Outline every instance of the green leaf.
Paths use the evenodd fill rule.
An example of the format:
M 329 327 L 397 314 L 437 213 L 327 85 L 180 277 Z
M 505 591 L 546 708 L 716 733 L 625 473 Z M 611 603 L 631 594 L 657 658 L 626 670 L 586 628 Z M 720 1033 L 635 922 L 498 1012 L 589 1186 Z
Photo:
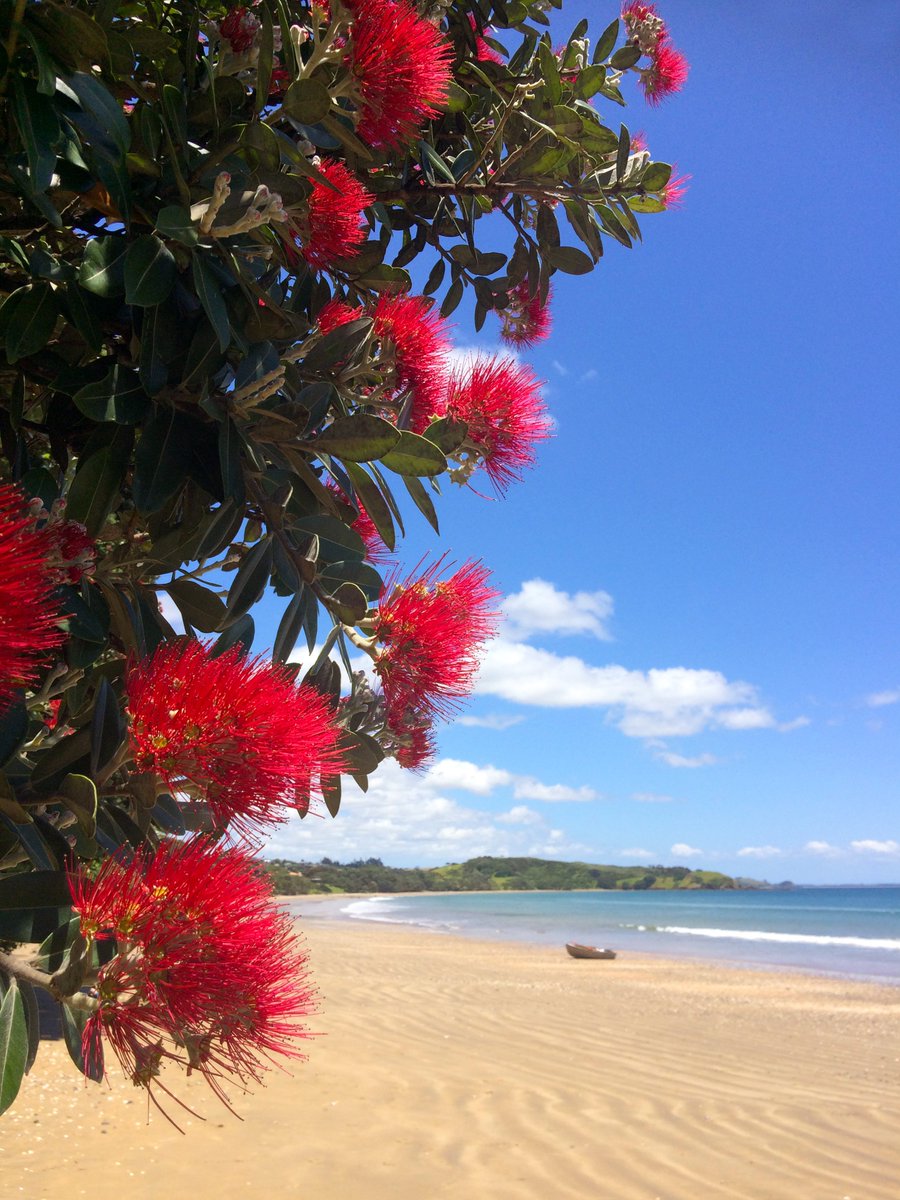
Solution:
M 355 462 L 365 462 L 382 458 L 401 442 L 401 433 L 389 422 L 381 418 L 365 414 L 358 414 L 350 417 L 339 417 L 320 433 L 313 444 L 316 451 Z
M 436 476 L 447 470 L 446 457 L 440 449 L 426 438 L 408 431 L 403 431 L 397 446 L 388 453 L 381 456 L 381 461 L 385 467 L 403 476 Z
M 56 67 L 41 43 L 29 29 L 22 28 L 21 36 L 30 46 L 34 55 L 38 71 L 37 91 L 42 95 L 52 97 L 56 90 Z
M 310 601 L 311 594 L 306 587 L 302 587 L 291 599 L 281 618 L 273 645 L 272 658 L 275 663 L 282 663 L 287 661 L 295 646 L 303 627 L 306 608 Z
M 136 372 L 116 362 L 105 377 L 78 390 L 72 398 L 77 408 L 94 421 L 131 425 L 138 423 L 146 414 L 150 401 Z
M 638 196 L 628 198 L 628 206 L 632 211 L 644 214 L 654 214 L 666 211 L 666 205 L 655 196 Z
M 432 422 L 424 433 L 428 441 L 437 446 L 445 455 L 449 456 L 462 445 L 466 438 L 468 431 L 468 426 L 466 422 L 445 417 Z
M 226 303 L 223 295 L 221 282 L 199 253 L 194 253 L 192 260 L 192 268 L 194 284 L 198 297 L 217 336 L 220 350 L 224 352 L 229 346 L 231 339 L 231 327 Z
M 154 234 L 140 236 L 129 248 L 125 255 L 124 268 L 125 302 L 142 307 L 160 305 L 169 295 L 175 282 L 176 266 L 172 253 Z
M 28 1053 L 28 1038 L 24 1006 L 16 978 L 10 977 L 0 1008 L 0 1115 L 10 1107 L 17 1095 L 25 1072 Z
M 66 872 L 38 870 L 25 873 L 18 873 L 0 878 L 0 937 L 19 942 L 40 942 L 71 916 L 69 891 Z
M 61 130 L 54 106 L 48 97 L 37 92 L 33 84 L 18 77 L 13 77 L 12 108 L 19 131 L 26 149 L 32 186 L 38 192 L 44 192 L 50 186 L 57 158 L 56 149 L 62 138 Z
M 81 727 L 38 756 L 31 778 L 32 785 L 37 791 L 45 793 L 57 790 L 59 785 L 65 777 L 71 773 L 86 773 L 90 766 L 91 742 L 91 731 L 89 727 Z
M 628 69 L 634 66 L 642 57 L 642 53 L 639 47 L 633 43 L 629 43 L 615 52 L 610 60 L 610 64 L 615 70 L 620 71 Z
M 95 834 L 98 799 L 96 786 L 90 778 L 84 775 L 74 773 L 67 776 L 59 786 L 58 794 L 67 808 L 75 815 L 81 830 L 86 837 L 93 838 Z
M 332 103 L 330 91 L 323 83 L 313 77 L 293 82 L 288 89 L 283 102 L 284 111 L 296 120 L 304 124 L 311 125 L 319 123 L 331 110 Z
M 396 534 L 390 508 L 377 485 L 363 467 L 354 462 L 348 461 L 344 464 L 358 498 L 373 522 L 388 550 L 394 550 L 396 542 Z
M 157 511 L 185 485 L 191 454 L 190 439 L 194 424 L 173 409 L 159 409 L 145 426 L 135 452 L 135 470 L 133 482 L 133 498 L 138 508 L 148 513 Z
M 18 750 L 27 736 L 29 722 L 27 710 L 24 704 L 20 701 L 15 703 L 8 703 L 6 709 L 0 715 L 0 766 L 4 765 Z
M 321 781 L 321 790 L 326 807 L 330 815 L 335 818 L 339 812 L 341 800 L 341 781 L 340 776 L 324 777 Z
M 177 205 L 170 205 L 161 209 L 157 216 L 155 228 L 161 236 L 171 239 L 191 248 L 197 244 L 198 238 L 198 226 L 191 218 L 190 212 L 187 208 Z
M 660 162 L 653 162 L 648 165 L 640 179 L 641 186 L 646 190 L 652 192 L 657 192 L 662 190 L 670 180 L 672 172 L 672 165 Z
M 265 536 L 244 556 L 229 590 L 227 601 L 227 618 L 229 622 L 244 614 L 262 597 L 271 572 L 272 562 L 272 551 L 270 539 Z
M 362 318 L 347 323 L 331 331 L 315 344 L 302 360 L 304 369 L 309 372 L 319 372 L 336 364 L 351 360 L 367 342 L 372 328 L 371 318 Z
M 82 109 L 92 117 L 98 126 L 111 140 L 119 152 L 120 158 L 129 150 L 131 142 L 131 130 L 120 103 L 97 77 L 78 71 L 65 80 L 77 96 Z
M 122 295 L 125 289 L 124 274 L 124 262 L 127 245 L 124 238 L 117 236 L 108 236 L 90 240 L 86 245 L 78 278 L 80 285 L 95 294 L 106 298 Z
M 108 680 L 102 677 L 95 697 L 91 723 L 91 751 L 90 772 L 93 777 L 110 763 L 120 748 L 127 731 L 125 723 L 116 694 Z
M 94 1039 L 91 1044 L 91 1058 L 85 1059 L 83 1051 L 83 1037 L 84 1029 L 90 1014 L 80 1009 L 73 1010 L 63 1002 L 60 1007 L 64 1038 L 70 1057 L 83 1075 L 94 1082 L 101 1082 L 104 1076 L 104 1068 L 102 1044 L 99 1039 Z
M 371 268 L 360 275 L 354 278 L 354 283 L 360 287 L 393 295 L 408 293 L 412 287 L 410 275 L 402 269 L 385 264 L 381 264 Z
M 102 345 L 102 331 L 97 317 L 82 288 L 75 281 L 66 285 L 63 293 L 71 322 L 85 340 L 91 350 L 98 353 Z
M 218 632 L 223 626 L 227 612 L 225 604 L 216 594 L 193 580 L 183 579 L 166 585 L 165 589 L 175 602 L 187 623 L 202 632 Z
M 84 524 L 92 536 L 97 537 L 101 533 L 108 517 L 120 499 L 123 477 L 129 461 L 134 434 L 130 427 L 118 427 L 110 441 L 88 457 L 81 459 L 67 498 L 67 516 Z
M 52 284 L 41 282 L 19 289 L 6 300 L 4 311 L 11 300 L 16 300 L 6 323 L 6 354 L 10 363 L 31 355 L 44 348 L 53 332 L 59 313 Z
M 565 246 L 545 247 L 542 252 L 545 259 L 551 266 L 569 274 L 587 274 L 594 268 L 594 263 L 590 256 L 577 248 Z
M 323 562 L 336 562 L 351 558 L 361 561 L 365 555 L 365 546 L 359 534 L 338 518 L 325 514 L 318 514 L 304 518 L 295 523 L 293 529 L 295 536 L 314 536 L 318 539 L 319 549 L 316 557 Z
M 618 18 L 611 22 L 599 37 L 593 55 L 593 64 L 603 63 L 614 49 L 619 33 L 619 22 Z
M 436 533 L 440 533 L 437 515 L 429 495 L 424 486 L 419 479 L 413 476 L 403 478 L 404 484 L 415 505 L 424 516 Z
M 442 317 L 447 317 L 455 310 L 461 301 L 463 296 L 464 286 L 461 278 L 457 278 L 451 284 L 440 307 L 440 313 Z

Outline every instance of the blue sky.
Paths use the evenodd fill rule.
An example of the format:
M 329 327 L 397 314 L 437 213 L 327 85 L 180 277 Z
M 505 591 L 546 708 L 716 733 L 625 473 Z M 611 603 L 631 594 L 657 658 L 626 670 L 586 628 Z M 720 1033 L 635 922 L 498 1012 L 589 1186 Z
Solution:
M 660 8 L 693 67 L 686 91 L 654 111 L 634 89 L 624 120 L 646 134 L 653 154 L 693 176 L 683 210 L 643 218 L 644 246 L 629 252 L 610 243 L 600 269 L 587 278 L 556 276 L 553 336 L 526 357 L 543 379 L 557 430 L 532 473 L 501 502 L 445 488 L 440 543 L 415 514 L 408 520 L 404 562 L 449 546 L 456 561 L 479 556 L 492 568 L 509 616 L 462 721 L 441 730 L 438 761 L 424 777 L 385 765 L 364 797 L 348 782 L 340 817 L 290 822 L 269 842 L 268 853 L 300 858 L 378 856 L 395 865 L 437 864 L 481 853 L 538 855 L 606 862 L 682 863 L 775 880 L 876 882 L 900 879 L 898 803 L 900 700 L 897 353 L 898 233 L 892 211 L 898 188 L 900 120 L 890 65 L 900 49 L 900 9 L 893 2 L 741 5 L 662 0 Z M 554 27 L 559 40 L 586 14 L 596 36 L 614 13 L 606 4 L 572 1 Z M 492 345 L 496 324 L 474 337 L 461 309 L 454 319 L 459 346 Z M 266 600 L 259 640 L 271 644 L 280 605 Z

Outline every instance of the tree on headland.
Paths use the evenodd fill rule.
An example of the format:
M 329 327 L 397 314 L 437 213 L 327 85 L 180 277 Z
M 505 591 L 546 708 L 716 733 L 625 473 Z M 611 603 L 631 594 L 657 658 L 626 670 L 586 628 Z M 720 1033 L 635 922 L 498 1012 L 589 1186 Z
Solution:
M 652 105 L 683 85 L 687 66 L 653 6 L 633 2 L 591 43 L 584 20 L 560 46 L 548 34 L 550 0 L 265 0 L 254 4 L 0 1 L 0 215 L 0 1112 L 12 1103 L 38 1049 L 37 987 L 59 1002 L 67 1047 L 78 1068 L 100 1080 L 107 1050 L 157 1104 L 174 1067 L 200 1072 L 216 1094 L 258 1080 L 273 1054 L 295 1055 L 314 1001 L 303 957 L 254 857 L 265 834 L 294 811 L 338 811 L 346 778 L 361 788 L 386 755 L 413 770 L 430 760 L 437 722 L 451 718 L 471 688 L 481 648 L 497 626 L 497 594 L 482 563 L 441 560 L 406 569 L 394 560 L 406 522 L 420 516 L 438 530 L 436 503 L 443 482 L 506 490 L 530 467 L 551 426 L 536 376 L 520 360 L 491 355 L 451 368 L 448 318 L 468 295 L 476 330 L 491 319 L 512 348 L 548 336 L 554 276 L 592 272 L 611 241 L 629 248 L 640 235 L 637 219 L 678 203 L 684 183 L 615 117 L 633 81 Z M 284 608 L 272 646 L 254 652 L 253 606 L 270 591 Z M 371 659 L 371 672 L 353 672 L 350 650 Z

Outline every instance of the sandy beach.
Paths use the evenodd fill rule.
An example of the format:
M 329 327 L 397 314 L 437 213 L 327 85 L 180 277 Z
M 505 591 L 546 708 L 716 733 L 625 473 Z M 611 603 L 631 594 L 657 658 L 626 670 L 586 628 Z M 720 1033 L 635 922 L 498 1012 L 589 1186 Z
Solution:
M 71 1066 L 61 1042 L 46 1042 L 15 1106 L 0 1120 L 7 1195 L 36 1200 L 90 1196 L 94 1200 L 220 1200 L 314 1196 L 319 1200 L 429 1200 L 442 1197 L 509 1200 L 895 1200 L 900 1193 L 900 989 L 628 955 L 613 962 L 576 962 L 555 948 L 475 942 L 388 926 L 326 919 L 311 901 L 303 927 L 323 1000 L 308 1058 L 288 1075 L 272 1071 L 266 1088 L 234 1099 L 239 1121 L 196 1079 L 173 1081 L 181 1097 L 207 1119 L 180 1114 L 184 1137 L 153 1111 L 148 1126 L 146 1097 L 112 1069 L 109 1086 L 84 1085 Z

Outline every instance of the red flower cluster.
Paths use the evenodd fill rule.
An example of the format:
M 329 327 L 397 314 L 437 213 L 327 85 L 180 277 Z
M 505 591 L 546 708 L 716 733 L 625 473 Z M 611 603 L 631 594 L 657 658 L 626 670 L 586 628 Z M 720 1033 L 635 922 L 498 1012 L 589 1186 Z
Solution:
M 104 1036 L 130 1079 L 137 1085 L 151 1088 L 165 1059 L 200 1072 L 223 1100 L 221 1080 L 259 1081 L 272 1054 L 303 1057 L 290 1040 L 310 1035 L 302 1019 L 315 1011 L 315 993 L 306 976 L 306 959 L 297 949 L 289 918 L 272 904 L 270 887 L 247 852 L 198 838 L 182 843 L 167 843 L 152 856 L 139 854 L 129 863 L 107 858 L 93 882 L 82 873 L 70 878 L 70 891 L 85 939 L 115 939 L 115 953 L 99 970 L 96 986 L 97 1007 L 83 1030 L 84 1062 L 96 1063 Z
M 467 442 L 471 444 L 497 490 L 502 493 L 510 482 L 521 477 L 522 470 L 533 465 L 535 458 L 535 444 L 549 437 L 550 423 L 540 390 L 541 384 L 530 368 L 510 358 L 497 357 L 477 359 L 470 368 L 453 373 L 449 383 L 443 415 L 466 422 L 468 427 Z
M 361 221 L 362 211 L 375 200 L 343 163 L 325 160 L 318 168 L 333 187 L 314 181 L 308 204 L 306 227 L 301 233 L 303 244 L 302 253 L 307 262 L 316 269 L 326 268 L 336 260 L 355 257 L 366 235 L 366 227 Z
M 346 61 L 356 80 L 360 102 L 357 135 L 374 148 L 401 148 L 415 136 L 424 122 L 437 115 L 447 96 L 451 69 L 452 48 L 434 25 L 420 17 L 414 5 L 407 0 L 353 0 L 347 5 L 354 15 Z
M 319 326 L 324 334 L 363 315 L 372 316 L 374 337 L 389 344 L 393 351 L 394 384 L 396 393 L 411 392 L 411 406 L 408 422 L 413 432 L 421 432 L 440 409 L 446 384 L 445 356 L 450 347 L 446 324 L 429 300 L 422 296 L 384 294 L 379 297 L 373 309 L 366 313 L 337 301 L 328 303 L 319 314 Z
M 469 562 L 441 581 L 441 560 L 417 577 L 388 580 L 373 622 L 373 634 L 382 647 L 373 666 L 381 681 L 385 698 L 386 726 L 399 738 L 408 741 L 407 760 L 430 753 L 429 724 L 437 717 L 448 717 L 472 688 L 482 644 L 495 633 L 498 614 L 493 605 L 499 594 L 488 585 L 489 572 L 481 564 Z M 409 761 L 401 765 L 420 765 Z
M 0 484 L 0 713 L 6 708 L 16 689 L 34 684 L 49 652 L 61 645 L 67 635 L 58 627 L 62 617 L 61 602 L 54 591 L 60 577 L 54 557 L 54 543 L 45 530 L 36 531 L 34 517 L 29 513 L 27 498 L 16 485 Z
M 328 704 L 316 690 L 308 686 L 297 687 L 290 669 L 263 660 L 243 658 L 235 648 L 214 658 L 212 647 L 188 639 L 161 645 L 150 659 L 134 664 L 127 677 L 128 706 L 131 717 L 131 744 L 137 771 L 154 771 L 174 791 L 187 793 L 206 802 L 218 827 L 229 826 L 245 838 L 286 818 L 288 806 L 307 812 L 311 788 L 319 775 L 344 769 L 343 753 Z
M 687 186 L 691 175 L 683 175 L 678 177 L 671 177 L 660 193 L 660 198 L 666 208 L 676 208 L 682 205 L 684 196 L 688 190 Z
M 656 105 L 666 96 L 681 90 L 689 74 L 689 65 L 684 55 L 671 44 L 669 30 L 663 18 L 659 16 L 654 5 L 631 0 L 623 9 L 621 15 L 632 41 L 651 61 L 650 67 L 640 71 L 641 85 L 649 103 Z
M 75 521 L 64 521 L 45 526 L 48 537 L 54 545 L 59 561 L 59 574 L 63 582 L 74 584 L 93 572 L 96 555 L 96 545 L 83 524 Z
M 548 294 L 546 301 L 542 301 L 539 294 L 531 295 L 527 278 L 510 291 L 508 307 L 501 313 L 502 323 L 501 336 L 504 341 L 515 346 L 529 347 L 547 338 L 551 332 L 552 322 L 550 307 L 551 294 Z
M 231 9 L 219 25 L 220 36 L 229 44 L 230 48 L 234 54 L 242 54 L 250 50 L 253 46 L 261 24 L 258 18 L 245 7 L 240 6 Z

